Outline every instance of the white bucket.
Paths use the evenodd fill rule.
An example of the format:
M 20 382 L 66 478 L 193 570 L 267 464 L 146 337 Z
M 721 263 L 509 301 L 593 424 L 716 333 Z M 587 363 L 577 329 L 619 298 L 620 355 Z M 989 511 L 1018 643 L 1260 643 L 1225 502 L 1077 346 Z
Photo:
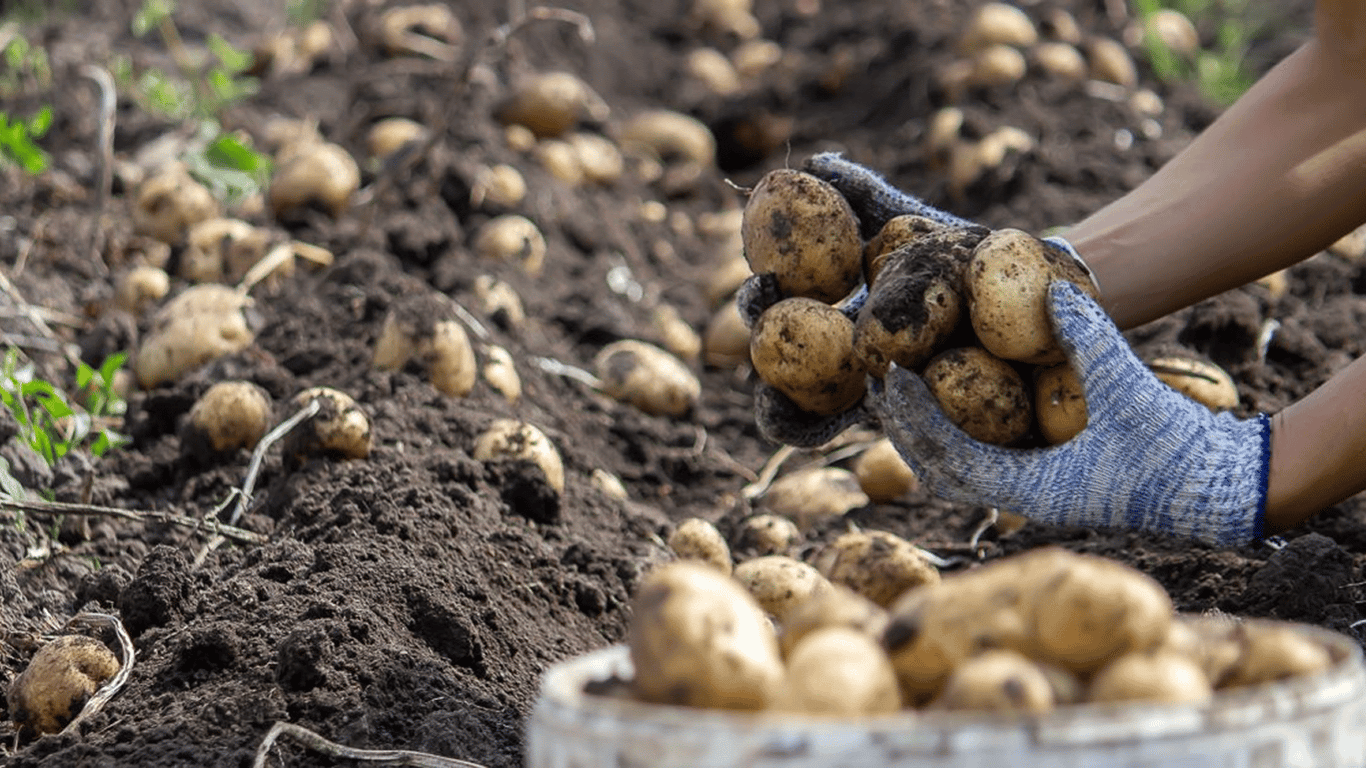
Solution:
M 585 683 L 632 678 L 628 649 L 617 645 L 553 666 L 546 674 L 528 726 L 527 768 L 1090 768 L 1363 768 L 1366 764 L 1366 671 L 1360 646 L 1351 638 L 1316 627 L 1298 626 L 1329 648 L 1335 665 L 1322 674 L 1222 692 L 1203 705 L 1090 705 L 1061 708 L 1042 716 L 1001 716 L 948 712 L 912 713 L 864 719 L 826 718 L 773 713 L 739 713 L 655 705 L 584 693 Z

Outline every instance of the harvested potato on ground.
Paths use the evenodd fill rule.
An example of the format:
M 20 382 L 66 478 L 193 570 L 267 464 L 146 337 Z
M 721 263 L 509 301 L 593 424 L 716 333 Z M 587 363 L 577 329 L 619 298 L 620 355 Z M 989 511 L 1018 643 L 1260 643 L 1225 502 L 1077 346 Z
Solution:
M 701 385 L 696 376 L 677 358 L 660 348 L 641 341 L 628 339 L 611 343 L 598 352 L 594 360 L 594 368 L 602 391 L 615 399 L 631 404 L 645 412 L 654 415 L 683 416 L 695 406 L 701 394 Z
M 726 709 L 755 710 L 767 706 L 774 698 L 785 674 L 772 626 L 755 600 L 739 583 L 706 565 L 686 561 L 664 565 L 645 576 L 634 598 L 627 640 L 635 673 L 631 686 L 636 696 L 646 702 Z
M 1277 626 L 1247 622 L 1239 627 L 1242 654 L 1218 683 L 1223 688 L 1258 684 L 1296 676 L 1311 675 L 1327 669 L 1333 661 L 1326 647 L 1291 626 Z
M 612 140 L 598 133 L 577 132 L 569 135 L 566 139 L 586 180 L 600 184 L 610 184 L 616 182 L 624 172 L 625 162 L 621 152 Z
M 313 387 L 300 392 L 291 400 L 291 415 L 315 401 L 321 406 L 317 413 L 295 426 L 282 440 L 282 451 L 288 465 L 298 466 L 311 457 L 320 455 L 333 456 L 345 459 L 363 459 L 368 457 L 373 442 L 369 419 L 357 403 L 346 393 L 327 387 Z
M 1087 58 L 1090 65 L 1090 78 L 1119 85 L 1125 88 L 1134 88 L 1138 82 L 1138 74 L 1136 65 L 1122 43 L 1111 38 L 1103 37 L 1095 37 L 1085 45 Z
M 789 554 L 792 549 L 803 538 L 796 522 L 779 514 L 765 514 L 752 515 L 742 521 L 736 529 L 733 540 L 733 549 L 736 553 L 754 557 L 778 554 Z
M 767 173 L 753 190 L 745 206 L 742 228 L 745 255 L 754 274 L 774 274 L 784 295 L 810 298 L 829 305 L 848 295 L 861 281 L 862 251 L 858 220 L 849 204 L 834 186 L 808 173 L 790 169 L 779 169 Z
M 208 283 L 187 288 L 160 308 L 153 317 L 151 330 L 143 339 L 133 365 L 139 384 L 146 389 L 177 380 L 191 370 L 213 359 L 245 349 L 254 341 L 254 333 L 251 327 L 255 319 L 252 298 L 224 285 Z
M 1158 652 L 1154 653 L 1125 653 L 1099 670 L 1090 684 L 1087 699 L 1093 702 L 1147 701 L 1173 704 L 1205 702 L 1213 696 L 1213 688 L 1200 667 L 1188 657 L 1173 653 Z
M 146 309 L 169 293 L 170 287 L 170 277 L 163 269 L 153 266 L 135 266 L 120 274 L 116 282 L 115 293 L 115 306 L 128 312 L 135 317 L 139 317 Z
M 656 307 L 652 314 L 652 322 L 662 341 L 664 348 L 684 361 L 694 361 L 700 356 L 702 348 L 702 337 L 681 316 L 676 308 L 671 305 L 664 304 Z
M 718 308 L 708 323 L 702 336 L 703 352 L 703 360 L 707 366 L 722 368 L 734 368 L 749 361 L 750 334 L 735 302 L 731 301 Z
M 1036 369 L 1034 382 L 1035 412 L 1040 431 L 1047 442 L 1053 445 L 1060 444 L 1069 440 L 1084 429 L 1088 421 L 1088 414 L 1082 384 L 1073 367 L 1065 362 L 1043 368 Z
M 483 378 L 510 403 L 516 403 L 520 398 L 522 387 L 520 376 L 517 372 L 514 361 L 511 355 L 505 348 L 491 344 L 486 350 L 487 361 L 482 369 Z
M 530 219 L 516 214 L 505 214 L 494 218 L 482 225 L 475 235 L 472 245 L 475 251 L 486 258 L 509 262 L 517 262 L 527 274 L 538 275 L 542 269 L 547 250 L 547 243 L 539 228 Z
M 272 425 L 272 403 L 269 394 L 258 385 L 245 381 L 223 381 L 215 384 L 205 391 L 194 404 L 180 430 L 181 449 L 204 460 L 242 449 L 252 450 Z
M 525 179 L 519 170 L 508 164 L 499 164 L 481 167 L 476 173 L 470 192 L 470 204 L 477 208 L 484 208 L 488 205 L 504 209 L 512 208 L 520 204 L 526 195 L 527 189 Z
M 1007 3 L 989 2 L 977 8 L 958 40 L 958 51 L 969 53 L 991 45 L 1001 44 L 1022 47 L 1029 47 L 1038 41 L 1038 32 L 1032 20 L 1020 9 Z
M 195 224 L 189 228 L 185 247 L 180 257 L 179 276 L 195 282 L 238 282 L 249 269 L 264 257 L 272 239 L 270 231 L 238 219 L 224 218 L 212 218 Z
M 450 8 L 442 4 L 434 3 L 392 7 L 382 13 L 378 24 L 381 42 L 385 51 L 390 55 L 422 55 L 441 61 L 454 61 L 456 52 L 455 45 L 461 42 L 463 35 L 462 26 Z
M 918 488 L 919 480 L 888 438 L 882 438 L 860 454 L 854 463 L 853 470 L 861 488 L 871 501 L 878 503 L 888 503 Z
M 983 349 L 974 346 L 947 350 L 937 355 L 926 365 L 922 375 L 927 386 L 951 421 L 975 440 L 1000 445 L 1010 445 L 1027 436 L 1034 421 L 1032 400 L 1021 376 L 1012 366 Z
M 579 186 L 585 180 L 585 174 L 578 155 L 568 142 L 557 139 L 541 139 L 533 149 L 533 155 L 543 168 L 553 177 L 571 187 Z
M 437 296 L 417 296 L 398 302 L 387 314 L 374 350 L 373 364 L 382 370 L 399 370 L 411 360 L 419 360 L 434 387 L 445 394 L 456 397 L 465 397 L 472 389 L 479 373 L 473 348 L 461 323 L 452 317 L 452 308 Z
M 762 379 L 788 397 L 801 409 L 814 414 L 831 415 L 848 409 L 862 398 L 866 389 L 865 369 L 854 350 L 854 323 L 838 309 L 815 299 L 805 298 L 790 298 L 775 303 L 762 313 L 751 330 L 750 357 L 755 370 Z
M 1077 285 L 1094 298 L 1098 298 L 1090 278 L 1072 258 L 1020 229 L 1001 229 L 991 233 L 978 244 L 968 264 L 965 284 L 972 327 L 985 348 L 1000 358 L 1036 364 L 1062 362 L 1064 356 L 1053 335 L 1052 324 L 1047 311 L 1046 298 L 1049 284 L 1058 280 L 1067 280 Z
M 355 161 L 345 149 L 336 144 L 321 141 L 302 145 L 292 145 L 281 151 L 268 190 L 268 202 L 271 213 L 277 219 L 287 216 L 307 206 L 316 205 L 336 217 L 345 212 L 360 184 L 360 171 Z
M 531 424 L 514 419 L 498 419 L 493 421 L 487 429 L 476 438 L 471 454 L 474 459 L 484 462 L 499 460 L 516 460 L 529 461 L 541 468 L 549 485 L 558 493 L 563 494 L 565 481 L 562 459 L 557 449 L 543 431 Z
M 95 692 L 120 670 L 120 662 L 104 643 L 84 635 L 63 635 L 40 647 L 22 673 L 15 677 L 8 690 L 8 702 L 11 719 L 22 735 L 31 736 L 58 733 L 78 715 Z
M 833 583 L 848 587 L 884 608 L 889 606 L 908 590 L 924 585 L 938 583 L 941 576 L 922 551 L 906 540 L 886 531 L 857 531 L 841 535 L 822 549 L 816 560 L 817 568 Z
M 793 648 L 808 634 L 822 628 L 839 627 L 855 630 L 879 641 L 888 621 L 887 611 L 873 602 L 842 585 L 832 584 L 830 588 L 821 590 L 798 604 L 789 611 L 782 625 L 779 638 L 781 649 L 785 658 L 791 655 Z M 884 654 L 879 647 L 879 656 Z
M 795 522 L 799 530 L 805 530 L 822 520 L 843 515 L 850 511 L 867 505 L 870 499 L 860 488 L 857 479 L 851 471 L 837 467 L 814 467 L 794 471 L 777 479 L 761 497 L 759 507 L 768 512 L 785 517 Z
M 520 297 L 509 284 L 489 275 L 481 275 L 474 281 L 474 291 L 482 306 L 483 312 L 501 324 L 514 329 L 521 327 L 525 323 L 526 314 Z
M 1051 76 L 1066 81 L 1082 81 L 1088 76 L 1088 65 L 1082 53 L 1072 44 L 1058 41 L 1042 42 L 1030 50 L 1030 66 L 1036 67 Z
M 1038 575 L 1035 582 L 1028 585 L 1034 600 L 1029 615 L 1033 641 L 1032 657 L 1082 675 L 1091 673 L 1123 654 L 1146 652 L 1158 646 L 1167 636 L 1173 617 L 1173 602 L 1160 584 L 1142 572 L 1114 561 L 1098 557 L 1078 555 L 1061 567 Z
M 1214 363 L 1183 356 L 1165 356 L 1148 361 L 1147 365 L 1159 379 L 1177 391 L 1214 411 L 1228 410 L 1237 406 L 1240 400 L 1237 387 L 1230 375 Z
M 900 709 L 901 701 L 895 673 L 888 658 L 875 639 L 862 631 L 840 626 L 818 628 L 804 636 L 787 656 L 787 674 L 772 705 L 774 710 L 812 714 L 854 717 L 890 714 Z
M 720 531 L 709 521 L 699 518 L 690 518 L 680 523 L 670 535 L 667 541 L 669 547 L 679 559 L 699 561 L 717 568 L 721 572 L 728 575 L 732 573 L 732 565 L 730 549 Z
M 554 138 L 566 133 L 584 119 L 602 121 L 608 117 L 610 110 L 605 101 L 579 77 L 569 72 L 540 72 L 517 83 L 511 96 L 498 107 L 495 114 L 499 122 L 524 126 L 540 138 Z
M 709 305 L 716 306 L 725 303 L 733 304 L 735 293 L 748 278 L 753 274 L 746 259 L 742 256 L 742 246 L 734 248 L 734 252 L 723 258 L 710 275 L 705 290 Z
M 1053 687 L 1047 675 L 1036 663 L 1017 651 L 1000 649 L 987 651 L 962 663 L 949 676 L 941 693 L 931 702 L 930 707 L 936 709 L 1031 713 L 1038 714 L 1052 710 L 1056 704 Z
M 829 581 L 813 566 L 785 555 L 771 555 L 749 559 L 740 563 L 733 569 L 732 576 L 751 593 L 762 608 L 781 622 L 785 621 L 787 615 L 802 602 L 830 587 Z
M 714 164 L 716 152 L 716 140 L 708 126 L 694 117 L 672 110 L 656 109 L 642 112 L 628 119 L 619 132 L 619 140 L 623 148 L 638 154 L 642 154 L 664 164 L 677 163 L 688 167 L 701 168 Z
M 174 164 L 145 180 L 138 188 L 131 215 L 136 233 L 148 235 L 163 243 L 178 245 L 183 241 L 191 225 L 218 216 L 220 208 L 217 201 L 206 187 L 193 179 L 182 165 Z
M 420 123 L 408 118 L 400 117 L 389 117 L 378 121 L 370 128 L 366 138 L 367 150 L 372 158 L 383 160 L 409 143 L 425 140 L 428 135 L 428 129 Z

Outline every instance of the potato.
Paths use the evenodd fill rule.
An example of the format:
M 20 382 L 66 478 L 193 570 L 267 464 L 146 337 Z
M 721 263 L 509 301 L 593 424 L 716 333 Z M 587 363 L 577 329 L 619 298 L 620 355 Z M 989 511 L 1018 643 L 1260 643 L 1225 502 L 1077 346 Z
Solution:
M 1020 9 L 1007 3 L 991 2 L 978 7 L 958 40 L 959 52 L 969 53 L 991 45 L 1003 45 L 1025 47 L 1033 45 L 1038 39 L 1038 32 L 1032 20 Z
M 691 116 L 671 110 L 655 109 L 642 112 L 628 119 L 621 128 L 618 139 L 624 149 L 636 154 L 642 154 L 665 164 L 674 163 L 699 169 L 714 166 L 716 153 L 716 139 L 706 124 Z
M 629 498 L 629 494 L 625 486 L 619 477 L 600 468 L 595 468 L 590 475 L 590 484 L 606 496 L 623 502 Z
M 501 324 L 514 329 L 521 327 L 526 321 L 526 312 L 519 296 L 509 284 L 489 275 L 480 275 L 474 281 L 474 292 L 482 306 L 483 312 L 493 318 Z
M 880 639 L 888 621 L 887 611 L 873 602 L 844 586 L 833 584 L 829 588 L 821 590 L 799 603 L 788 612 L 782 626 L 779 638 L 781 650 L 785 658 L 790 657 L 792 651 L 807 634 L 823 628 L 839 627 L 855 630 L 871 638 Z M 880 647 L 879 656 L 884 654 Z
M 685 561 L 663 565 L 645 576 L 634 598 L 627 642 L 635 674 L 630 686 L 637 697 L 646 702 L 726 709 L 757 710 L 767 706 L 774 698 L 785 674 L 775 635 L 761 607 L 739 583 L 706 565 Z
M 1154 653 L 1127 653 L 1120 656 L 1097 672 L 1089 687 L 1088 700 L 1094 702 L 1146 701 L 1174 704 L 1193 703 L 1198 704 L 1209 700 L 1213 694 L 1212 686 L 1198 665 L 1190 659 L 1179 654 L 1158 652 Z
M 1267 624 L 1247 623 L 1240 626 L 1242 653 L 1219 683 L 1221 687 L 1231 687 L 1260 684 L 1290 677 L 1312 675 L 1328 669 L 1332 660 L 1327 648 L 1291 626 L 1279 626 Z
M 704 33 L 747 40 L 756 37 L 762 29 L 758 20 L 753 14 L 753 0 L 693 0 L 688 19 L 691 24 L 701 29 Z
M 851 471 L 837 467 L 813 467 L 794 471 L 777 479 L 759 500 L 759 507 L 768 512 L 783 516 L 795 522 L 800 530 L 805 530 L 822 520 L 843 515 L 850 511 L 868 505 L 869 499 L 860 488 L 857 479 Z
M 859 531 L 843 534 L 822 549 L 816 560 L 817 568 L 833 583 L 846 586 L 884 608 L 890 606 L 901 594 L 915 587 L 940 582 L 940 574 L 919 549 L 904 539 L 885 531 Z
M 1062 567 L 1043 573 L 1029 585 L 1034 598 L 1029 614 L 1034 658 L 1082 675 L 1090 674 L 1121 655 L 1150 651 L 1166 639 L 1173 617 L 1173 606 L 1170 598 L 1160 584 L 1140 571 L 1104 558 L 1077 555 Z
M 1083 38 L 1080 27 L 1074 16 L 1067 10 L 1060 8 L 1050 8 L 1043 11 L 1041 27 L 1049 38 L 1075 45 L 1081 43 Z
M 1235 408 L 1240 401 L 1237 387 L 1230 375 L 1214 363 L 1183 356 L 1164 356 L 1150 360 L 1147 364 L 1158 378 L 1177 391 L 1216 412 Z
M 664 348 L 684 361 L 694 361 L 700 356 L 702 348 L 702 337 L 680 315 L 674 306 L 662 303 L 651 312 L 652 323 L 662 341 Z
M 58 733 L 77 717 L 93 694 L 119 671 L 121 664 L 109 648 L 97 640 L 83 635 L 62 635 L 40 647 L 22 673 L 13 679 L 8 691 L 8 703 L 11 719 L 24 737 Z
M 927 386 L 951 421 L 975 440 L 1000 445 L 1011 445 L 1027 435 L 1034 421 L 1031 399 L 1023 380 L 1013 367 L 979 347 L 964 347 L 947 350 L 935 356 L 925 367 L 922 375 Z
M 741 90 L 740 75 L 731 60 L 718 50 L 710 47 L 703 47 L 692 50 L 687 56 L 685 62 L 686 70 L 690 76 L 704 85 L 710 93 L 722 96 L 732 96 Z
M 1138 82 L 1138 74 L 1136 65 L 1122 43 L 1108 37 L 1095 37 L 1086 44 L 1087 59 L 1090 65 L 1090 78 L 1114 84 L 1127 88 L 1134 88 Z
M 744 257 L 741 246 L 736 248 L 731 256 L 722 260 L 712 271 L 704 289 L 710 306 L 716 306 L 725 303 L 734 303 L 733 299 L 736 292 L 753 273 Z
M 277 164 L 269 185 L 267 198 L 271 214 L 278 219 L 287 216 L 308 206 L 317 205 L 334 217 L 340 216 L 350 205 L 352 197 L 360 186 L 360 171 L 355 161 L 345 149 L 333 143 L 323 141 L 301 145 L 291 145 L 277 154 Z
M 491 344 L 486 350 L 487 361 L 482 369 L 483 378 L 510 403 L 516 403 L 520 398 L 522 390 L 521 380 L 511 355 L 505 348 Z
M 140 316 L 145 310 L 168 294 L 170 289 L 170 277 L 163 269 L 153 266 L 134 266 L 119 275 L 116 281 L 114 305 L 136 317 Z
M 483 224 L 476 233 L 472 245 L 475 251 L 485 258 L 519 263 L 526 274 L 536 275 L 541 272 L 547 251 L 546 240 L 535 223 L 525 217 L 514 214 L 505 214 L 496 217 Z
M 854 350 L 854 323 L 838 309 L 812 298 L 790 298 L 775 303 L 762 313 L 751 330 L 750 357 L 756 373 L 766 382 L 787 396 L 801 409 L 814 414 L 831 415 L 848 409 L 862 398 L 866 389 L 865 368 Z
M 714 524 L 701 518 L 690 518 L 681 522 L 670 535 L 667 541 L 669 547 L 679 559 L 699 561 L 712 566 L 729 576 L 733 570 L 730 550 L 724 538 Z
M 1222 616 L 1195 616 L 1178 614 L 1172 623 L 1167 636 L 1157 651 L 1176 653 L 1188 657 L 1200 667 L 1205 676 L 1215 688 L 1222 688 L 1230 672 L 1239 661 L 1243 654 L 1241 623 Z
M 1023 54 L 1015 48 L 1005 44 L 993 44 L 974 52 L 970 61 L 972 65 L 966 77 L 966 85 L 985 88 L 1011 85 L 1022 79 L 1027 71 L 1027 62 Z
M 736 304 L 732 301 L 723 305 L 716 310 L 704 330 L 702 338 L 703 352 L 703 360 L 706 365 L 721 368 L 734 368 L 749 362 L 750 332 L 743 319 Z
M 751 193 L 744 210 L 742 230 L 745 255 L 754 274 L 774 274 L 784 296 L 804 297 L 829 304 L 846 297 L 861 281 L 862 243 L 859 233 L 859 223 L 850 205 L 832 185 L 808 173 L 790 169 L 777 169 L 766 174 Z
M 160 308 L 153 317 L 151 330 L 143 339 L 133 364 L 139 384 L 146 389 L 178 380 L 186 373 L 213 359 L 240 351 L 250 346 L 255 337 L 251 326 L 256 318 L 251 297 L 221 284 L 208 283 L 187 288 Z
M 949 676 L 942 691 L 929 705 L 934 709 L 963 710 L 1040 714 L 1052 710 L 1056 704 L 1053 687 L 1048 676 L 1038 665 L 1017 651 L 1001 649 L 986 651 L 958 666 Z
M 1035 412 L 1040 431 L 1049 444 L 1056 445 L 1067 441 L 1083 430 L 1088 422 L 1088 413 L 1082 383 L 1071 364 L 1061 363 L 1035 370 L 1034 399 Z
M 206 187 L 193 179 L 181 164 L 173 164 L 143 181 L 138 187 L 132 213 L 135 233 L 148 235 L 164 243 L 176 246 L 183 241 L 191 225 L 220 215 L 217 201 Z
M 795 522 L 779 514 L 760 513 L 747 518 L 740 523 L 734 535 L 734 551 L 751 556 L 760 556 L 778 554 L 789 554 L 794 546 L 803 538 Z
M 393 7 L 386 10 L 381 14 L 378 25 L 383 49 L 390 55 L 420 55 L 450 62 L 455 60 L 455 45 L 463 39 L 463 30 L 459 21 L 449 7 L 442 4 L 433 3 Z
M 1067 81 L 1084 81 L 1089 73 L 1087 61 L 1080 51 L 1072 44 L 1058 41 L 1051 41 L 1038 44 L 1029 53 L 1030 64 L 1057 79 Z
M 567 136 L 566 141 L 579 165 L 582 176 L 589 181 L 600 184 L 610 184 L 616 182 L 623 175 L 625 164 L 621 151 L 612 140 L 600 134 L 584 132 L 576 132 Z
M 732 576 L 750 592 L 762 608 L 781 623 L 796 606 L 831 586 L 829 581 L 813 566 L 785 555 L 767 555 L 743 561 L 733 569 Z
M 949 106 L 940 109 L 931 116 L 926 132 L 925 141 L 925 153 L 928 165 L 934 170 L 941 170 L 947 163 L 950 152 L 960 141 L 960 137 L 965 120 L 965 113 L 959 107 Z M 868 278 L 871 283 L 874 279 L 873 274 L 868 271 Z M 865 268 L 868 266 L 867 251 L 865 247 Z
M 320 406 L 319 411 L 293 428 L 282 440 L 282 451 L 288 465 L 300 466 L 307 458 L 320 455 L 349 459 L 363 459 L 368 457 L 372 446 L 372 436 L 369 418 L 356 402 L 348 395 L 338 390 L 322 386 L 305 389 L 291 400 L 291 411 L 296 412 L 317 400 Z
M 557 139 L 541 139 L 533 149 L 533 155 L 545 170 L 553 177 L 571 187 L 581 185 L 586 177 L 578 155 L 568 142 Z
M 787 657 L 787 673 L 771 707 L 775 710 L 811 714 L 850 717 L 874 716 L 896 712 L 902 706 L 895 673 L 885 653 L 874 639 L 864 632 L 842 626 L 830 626 L 817 629 L 804 636 Z
M 1150 89 L 1142 88 L 1133 92 L 1128 99 L 1129 107 L 1140 115 L 1150 117 L 1160 116 L 1165 111 L 1165 105 L 1161 97 Z
M 861 488 L 871 501 L 877 503 L 889 503 L 919 488 L 919 480 L 888 438 L 883 437 L 860 454 L 854 463 L 853 470 Z
M 609 116 L 610 109 L 598 94 L 580 78 L 568 72 L 553 71 L 533 74 L 517 83 L 511 96 L 497 107 L 495 114 L 497 119 L 504 124 L 518 124 L 530 130 L 539 138 L 553 138 L 563 135 L 584 119 L 603 121 Z
M 213 385 L 201 395 L 189 412 L 180 430 L 181 449 L 205 460 L 241 449 L 253 450 L 272 425 L 272 403 L 269 394 L 258 385 L 245 381 L 222 381 Z
M 742 42 L 733 49 L 730 56 L 732 62 L 739 75 L 743 78 L 756 78 L 782 61 L 785 52 L 780 44 L 771 40 L 755 39 Z
M 503 209 L 510 209 L 520 204 L 526 196 L 527 188 L 523 175 L 515 167 L 505 164 L 497 164 L 492 166 L 482 166 L 476 173 L 471 187 L 470 198 L 471 205 L 477 208 L 485 208 L 486 204 Z
M 1141 38 L 1151 33 L 1164 45 L 1178 56 L 1190 59 L 1200 48 L 1199 33 L 1190 18 L 1180 11 L 1172 8 L 1161 8 L 1146 17 L 1144 28 L 1138 31 Z
M 532 462 L 542 470 L 548 484 L 559 494 L 563 494 L 565 480 L 562 459 L 554 445 L 544 433 L 534 425 L 514 419 L 495 419 L 485 431 L 476 437 L 471 454 L 474 459 L 483 462 L 499 460 L 519 460 Z
M 250 268 L 264 257 L 272 239 L 270 231 L 238 219 L 224 218 L 212 218 L 194 224 L 189 229 L 185 248 L 180 256 L 179 277 L 196 282 L 238 282 Z
M 1069 280 L 1093 297 L 1097 297 L 1090 279 L 1071 258 L 1025 232 L 1002 228 L 991 233 L 977 245 L 967 267 L 966 288 L 972 326 L 985 349 L 1000 358 L 1036 364 L 1062 362 L 1064 356 L 1054 337 L 1046 303 L 1048 285 L 1057 280 Z
M 411 360 L 418 360 L 425 370 L 432 384 L 442 393 L 456 397 L 465 397 L 472 390 L 478 375 L 476 358 L 467 334 L 459 321 L 451 317 L 452 312 L 450 306 L 434 296 L 416 296 L 396 303 L 386 316 L 374 349 L 373 365 L 382 370 L 400 370 Z
M 366 146 L 371 157 L 381 161 L 386 159 L 409 143 L 424 141 L 429 134 L 428 129 L 420 123 L 405 117 L 389 117 L 377 121 L 369 130 L 366 137 Z
M 628 339 L 611 343 L 598 352 L 594 359 L 594 369 L 600 381 L 602 391 L 613 398 L 630 404 L 651 415 L 683 416 L 697 404 L 701 391 L 700 381 L 679 359 L 656 346 L 641 341 Z

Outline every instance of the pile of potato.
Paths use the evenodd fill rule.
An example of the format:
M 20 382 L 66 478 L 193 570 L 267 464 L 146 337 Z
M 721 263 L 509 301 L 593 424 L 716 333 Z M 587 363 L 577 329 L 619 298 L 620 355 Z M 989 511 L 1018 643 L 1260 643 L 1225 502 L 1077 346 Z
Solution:
M 1115 561 L 1050 547 L 999 560 L 957 575 L 931 578 L 900 591 L 882 604 L 866 596 L 866 584 L 850 587 L 831 582 L 806 563 L 769 556 L 741 563 L 729 574 L 729 560 L 682 559 L 662 566 L 647 575 L 637 591 L 628 641 L 634 670 L 630 695 L 644 702 L 732 710 L 766 710 L 860 717 L 912 710 L 957 710 L 1041 714 L 1062 706 L 1109 702 L 1203 703 L 1223 690 L 1325 671 L 1334 662 L 1326 646 L 1291 624 L 1176 614 L 1164 588 L 1143 573 Z M 682 538 L 696 537 L 705 526 L 691 525 Z
M 865 243 L 855 211 L 834 186 L 804 171 L 780 168 L 765 175 L 747 200 L 742 227 L 745 255 L 755 275 L 772 282 L 782 299 L 768 307 L 752 325 L 750 356 L 758 376 L 806 412 L 827 417 L 855 406 L 866 393 L 866 376 L 884 377 L 891 363 L 920 373 L 950 419 L 976 440 L 1007 446 L 1065 442 L 1087 423 L 1080 384 L 1054 337 L 1045 302 L 1049 283 L 1069 280 L 1094 297 L 1097 293 L 1090 277 L 1069 255 L 1021 230 L 952 226 L 911 214 L 892 218 Z M 1211 362 L 1184 358 L 1163 360 L 1155 369 L 1168 384 L 1214 409 L 1233 408 L 1239 397 L 1231 379 Z M 856 314 L 842 305 L 865 280 L 870 289 L 866 302 Z

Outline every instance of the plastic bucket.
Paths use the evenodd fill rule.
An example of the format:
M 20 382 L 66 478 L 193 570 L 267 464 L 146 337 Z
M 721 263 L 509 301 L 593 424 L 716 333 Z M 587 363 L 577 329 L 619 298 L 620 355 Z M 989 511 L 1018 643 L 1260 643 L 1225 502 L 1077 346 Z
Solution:
M 907 713 L 876 718 L 844 719 L 773 713 L 737 713 L 655 705 L 584 693 L 585 684 L 632 677 L 628 650 L 618 645 L 561 663 L 547 671 L 528 725 L 527 768 L 961 768 L 986 766 L 996 768 L 1362 768 L 1366 765 L 1366 673 L 1360 645 L 1346 636 L 1315 627 L 1298 626 L 1329 648 L 1335 663 L 1324 673 L 1222 692 L 1204 705 L 1089 705 L 1061 708 L 1045 715 L 1015 717 L 946 712 Z

